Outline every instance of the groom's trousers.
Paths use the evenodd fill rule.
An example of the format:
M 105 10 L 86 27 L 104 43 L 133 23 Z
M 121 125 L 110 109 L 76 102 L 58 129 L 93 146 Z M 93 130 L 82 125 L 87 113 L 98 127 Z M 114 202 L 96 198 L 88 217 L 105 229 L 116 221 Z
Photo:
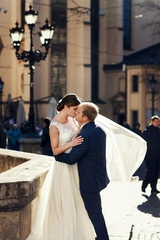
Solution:
M 97 236 L 97 240 L 109 240 L 109 238 L 107 230 L 102 212 L 101 202 L 100 193 L 98 192 L 86 192 L 81 190 L 81 194 L 84 202 L 85 207 L 88 213 L 90 219 L 92 223 L 95 230 Z

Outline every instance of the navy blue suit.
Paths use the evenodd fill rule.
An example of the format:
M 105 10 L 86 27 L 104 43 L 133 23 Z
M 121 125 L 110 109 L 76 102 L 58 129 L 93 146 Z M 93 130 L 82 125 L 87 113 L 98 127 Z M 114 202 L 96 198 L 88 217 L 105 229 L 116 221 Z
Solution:
M 109 240 L 108 235 L 103 216 L 101 206 L 100 191 L 106 187 L 109 182 L 106 169 L 106 135 L 104 131 L 98 126 L 93 122 L 89 122 L 83 126 L 81 132 L 78 134 L 84 138 L 83 142 L 79 145 L 74 147 L 69 154 L 62 153 L 56 156 L 55 157 L 57 161 L 66 163 L 72 165 L 76 163 L 78 164 L 78 168 L 80 187 L 81 194 L 87 211 L 94 228 L 97 235 L 97 240 Z

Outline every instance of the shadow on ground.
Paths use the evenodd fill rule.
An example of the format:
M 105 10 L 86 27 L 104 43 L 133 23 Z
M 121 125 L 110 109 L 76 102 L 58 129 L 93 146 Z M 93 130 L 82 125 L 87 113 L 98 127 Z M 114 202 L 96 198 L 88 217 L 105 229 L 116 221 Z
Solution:
M 147 199 L 147 201 L 142 203 L 142 204 L 137 206 L 138 210 L 142 212 L 150 214 L 154 217 L 159 217 L 160 219 L 160 194 L 156 195 L 154 194 L 150 194 L 152 195 L 148 196 L 145 194 L 142 195 Z

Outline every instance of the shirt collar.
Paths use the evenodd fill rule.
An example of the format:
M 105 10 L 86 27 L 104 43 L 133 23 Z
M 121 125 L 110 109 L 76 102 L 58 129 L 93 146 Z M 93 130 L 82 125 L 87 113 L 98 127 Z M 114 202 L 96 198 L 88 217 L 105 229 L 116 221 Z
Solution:
M 83 125 L 82 123 L 81 129 L 84 128 L 82 127 L 88 123 L 84 123 Z

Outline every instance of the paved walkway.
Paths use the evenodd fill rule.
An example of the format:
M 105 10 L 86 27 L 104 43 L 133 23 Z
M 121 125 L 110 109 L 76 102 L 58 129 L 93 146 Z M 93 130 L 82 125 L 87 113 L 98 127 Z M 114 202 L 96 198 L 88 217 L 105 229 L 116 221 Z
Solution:
M 132 181 L 130 189 L 131 189 L 130 198 L 129 197 L 130 202 L 129 203 L 130 205 L 127 212 L 124 214 L 123 218 L 118 220 L 109 226 L 108 225 L 108 230 L 110 238 L 110 240 L 160 240 L 160 194 L 155 195 L 151 195 L 150 192 L 150 187 L 147 188 L 146 193 L 141 192 L 141 189 L 142 181 Z M 157 188 L 160 190 L 160 178 L 158 184 Z

